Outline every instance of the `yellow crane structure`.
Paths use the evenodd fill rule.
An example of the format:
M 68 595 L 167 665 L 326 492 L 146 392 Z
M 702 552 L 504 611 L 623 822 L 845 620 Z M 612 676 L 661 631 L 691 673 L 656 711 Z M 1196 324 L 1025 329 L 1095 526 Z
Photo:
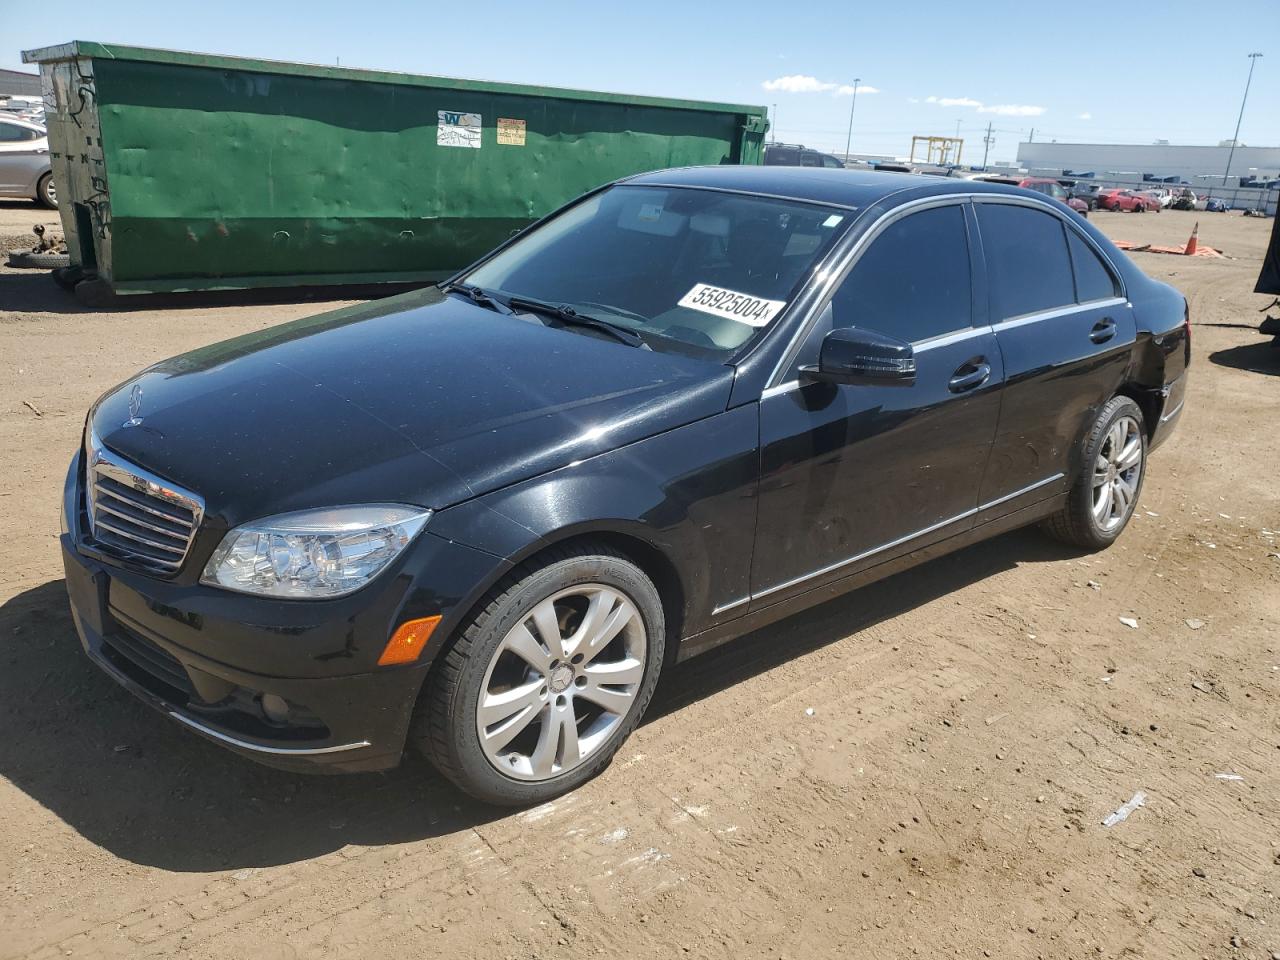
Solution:
M 964 140 L 956 137 L 934 136 L 913 136 L 910 158 L 911 163 L 917 162 L 917 151 L 923 142 L 924 155 L 919 162 L 943 166 L 959 164 Z

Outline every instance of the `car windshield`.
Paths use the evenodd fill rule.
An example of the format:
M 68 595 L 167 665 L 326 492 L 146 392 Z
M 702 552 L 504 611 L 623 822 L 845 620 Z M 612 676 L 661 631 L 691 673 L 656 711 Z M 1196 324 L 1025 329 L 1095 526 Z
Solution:
M 524 236 L 459 280 L 497 299 L 520 298 L 568 307 L 580 315 L 603 320 L 638 334 L 650 348 L 725 360 L 777 319 L 811 269 L 852 219 L 852 210 L 701 189 L 623 185 L 597 193 Z M 575 325 L 574 329 L 591 335 L 589 328 Z

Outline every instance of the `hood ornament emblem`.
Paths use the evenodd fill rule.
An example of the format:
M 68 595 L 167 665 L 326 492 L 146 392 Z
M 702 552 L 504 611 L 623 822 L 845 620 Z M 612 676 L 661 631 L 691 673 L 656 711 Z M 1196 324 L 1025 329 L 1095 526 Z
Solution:
M 143 419 L 139 416 L 140 410 L 142 390 L 140 384 L 135 383 L 130 392 L 128 406 L 129 418 L 121 425 L 126 428 L 142 425 Z

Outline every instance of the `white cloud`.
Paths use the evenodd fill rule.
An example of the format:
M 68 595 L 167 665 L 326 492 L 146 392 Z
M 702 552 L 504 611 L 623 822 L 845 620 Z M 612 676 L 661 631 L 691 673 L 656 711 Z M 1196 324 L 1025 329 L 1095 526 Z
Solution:
M 794 93 L 802 93 L 823 92 L 834 89 L 838 85 L 820 81 L 815 77 L 807 75 L 796 74 L 781 77 L 764 82 L 762 86 L 767 91 Z
M 779 77 L 762 83 L 763 90 L 774 92 L 799 93 L 815 93 L 832 92 L 836 95 L 848 96 L 854 92 L 853 86 L 821 81 L 810 75 L 796 74 Z M 879 93 L 880 89 L 867 85 L 858 85 L 858 93 Z
M 1080 120 L 1087 121 L 1092 119 L 1092 114 L 1089 112 L 1084 112 L 1079 114 L 1076 119 Z
M 919 98 L 912 97 L 908 97 L 907 100 L 910 103 L 915 104 L 920 102 Z
M 1005 116 L 1019 116 L 1023 117 L 1040 116 L 1046 112 L 1046 108 L 1041 106 L 1012 104 L 1003 104 L 990 106 L 980 105 L 978 109 L 979 113 L 988 113 Z
M 1041 106 L 1014 104 L 987 105 L 980 101 L 967 97 L 946 97 L 928 96 L 924 102 L 945 107 L 965 107 L 976 108 L 978 112 L 1007 116 L 1038 116 L 1046 113 L 1046 108 Z

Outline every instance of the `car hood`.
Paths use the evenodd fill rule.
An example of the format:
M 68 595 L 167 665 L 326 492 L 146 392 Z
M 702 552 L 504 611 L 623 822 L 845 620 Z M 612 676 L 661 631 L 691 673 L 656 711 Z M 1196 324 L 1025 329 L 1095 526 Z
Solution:
M 635 348 L 585 332 L 502 315 L 431 289 L 338 311 L 253 333 L 164 361 L 101 398 L 91 415 L 99 441 L 119 455 L 205 498 L 208 515 L 230 524 L 290 510 L 358 502 L 402 502 L 440 508 L 717 413 L 727 406 L 733 369 L 720 363 Z

